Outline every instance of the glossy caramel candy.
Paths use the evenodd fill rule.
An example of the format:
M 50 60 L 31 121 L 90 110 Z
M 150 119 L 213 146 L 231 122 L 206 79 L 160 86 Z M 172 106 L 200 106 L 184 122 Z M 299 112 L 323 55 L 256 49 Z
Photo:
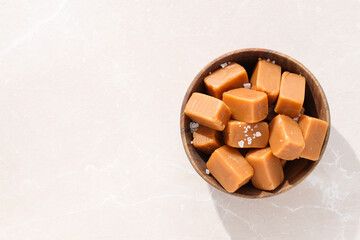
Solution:
M 319 158 L 321 150 L 326 134 L 328 127 L 328 123 L 322 120 L 311 117 L 305 115 L 301 115 L 298 122 L 304 138 L 305 143 L 305 147 L 300 156 L 300 157 L 315 161 L 317 161 Z
M 221 99 L 223 92 L 227 91 L 231 89 L 243 87 L 243 84 L 249 82 L 247 73 L 245 69 L 240 65 L 236 63 L 231 63 L 224 67 L 225 68 L 220 68 L 209 75 L 205 77 L 204 82 L 208 93 L 216 98 Z
M 224 145 L 213 152 L 209 159 L 207 163 L 207 167 L 210 172 L 219 183 L 223 186 L 226 191 L 230 192 L 234 192 L 249 181 L 254 174 L 254 170 L 245 158 L 235 149 L 228 146 Z
M 232 118 L 239 121 L 250 123 L 255 123 L 261 121 L 265 119 L 268 113 L 268 106 L 267 95 L 262 92 L 244 88 L 239 88 L 228 91 L 223 94 L 223 100 L 226 105 L 230 108 L 232 114 Z
M 187 116 L 194 121 L 204 126 L 220 131 L 224 130 L 226 124 L 230 118 L 231 112 L 228 106 L 222 101 L 216 98 L 209 96 L 205 94 L 194 92 L 186 104 L 184 112 Z
M 297 122 L 291 118 L 285 115 L 278 115 L 270 122 L 269 129 L 269 144 L 274 155 L 280 159 L 289 160 L 293 160 L 300 157 L 300 155 L 304 149 L 305 145 L 304 139 L 300 128 Z
M 279 96 L 274 110 L 277 113 L 286 115 L 294 118 L 298 117 L 301 110 L 304 102 L 305 92 L 305 86 L 306 82 L 304 77 L 294 73 L 284 72 L 282 75 L 280 90 Z
M 222 138 L 221 133 L 213 129 L 205 127 L 200 125 L 197 130 L 193 132 L 193 146 L 200 151 L 207 154 L 211 154 L 214 150 L 222 146 L 223 145 L 221 139 Z
M 263 190 L 273 190 L 279 186 L 283 182 L 284 178 L 283 168 L 279 159 L 273 155 L 272 151 L 271 151 L 270 147 L 259 149 L 253 149 L 249 151 L 246 155 L 246 159 L 254 169 L 254 174 L 251 180 L 254 187 Z
M 259 60 L 255 67 L 255 68 L 251 77 L 251 85 L 253 90 L 262 91 L 266 93 L 268 97 L 268 103 L 269 105 L 273 103 L 279 95 L 281 75 L 281 67 L 276 64 L 266 60 Z

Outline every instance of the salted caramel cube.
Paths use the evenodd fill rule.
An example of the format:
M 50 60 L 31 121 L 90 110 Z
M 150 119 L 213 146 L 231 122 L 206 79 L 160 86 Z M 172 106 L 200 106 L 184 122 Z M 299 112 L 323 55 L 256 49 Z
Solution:
M 251 123 L 247 123 L 234 120 L 230 120 L 227 124 L 224 131 L 224 140 L 227 145 L 236 148 L 263 148 L 267 146 L 269 137 L 269 133 L 268 124 L 265 122 Z
M 249 151 L 246 155 L 246 159 L 254 169 L 254 174 L 251 180 L 253 186 L 259 189 L 264 190 L 273 190 L 277 188 L 282 182 L 284 178 L 283 168 L 279 159 L 275 156 L 273 154 L 270 147 L 259 149 L 253 149 Z
M 315 161 L 318 160 L 328 127 L 328 123 L 322 120 L 304 115 L 301 115 L 298 122 L 304 138 L 305 143 L 305 147 L 300 156 L 300 157 Z
M 231 112 L 228 106 L 222 101 L 218 99 L 211 96 L 204 94 L 195 92 L 192 95 L 186 105 L 184 111 L 187 116 L 194 121 L 204 126 L 220 131 L 224 130 L 226 124 L 230 118 Z
M 226 105 L 230 108 L 233 118 L 239 121 L 250 123 L 253 123 L 261 121 L 265 119 L 268 113 L 268 103 L 266 94 L 262 92 L 244 88 L 238 88 L 223 93 L 223 100 Z
M 282 75 L 279 96 L 274 110 L 277 113 L 286 115 L 294 118 L 298 117 L 300 112 L 301 112 L 302 106 L 304 102 L 305 92 L 305 86 L 306 82 L 304 77 L 294 73 L 284 72 Z
M 304 139 L 300 128 L 297 122 L 291 118 L 285 115 L 278 114 L 270 123 L 269 128 L 269 144 L 274 155 L 279 158 L 287 160 L 293 160 L 300 157 L 300 155 L 304 149 L 305 145 Z
M 254 174 L 254 170 L 244 157 L 235 149 L 228 146 L 224 145 L 213 152 L 208 161 L 206 165 L 210 172 L 219 183 L 223 186 L 226 191 L 230 192 L 234 192 L 249 181 Z
M 280 159 L 280 161 L 283 168 L 286 164 L 287 162 L 287 161 L 283 159 Z
M 204 79 L 205 85 L 207 90 L 209 94 L 221 100 L 223 92 L 227 91 L 231 89 L 243 87 L 243 84 L 249 82 L 247 73 L 245 69 L 240 65 L 236 63 L 229 63 L 225 68 L 220 68 L 209 75 Z
M 259 60 L 255 67 L 250 81 L 252 85 L 252 89 L 259 91 L 262 91 L 266 93 L 268 97 L 268 101 L 269 105 L 273 103 L 279 95 L 281 75 L 281 67 L 276 64 L 266 60 Z
M 193 146 L 200 151 L 207 154 L 210 154 L 216 149 L 223 145 L 220 139 L 222 138 L 221 133 L 213 129 L 205 127 L 200 125 L 197 130 L 193 133 Z

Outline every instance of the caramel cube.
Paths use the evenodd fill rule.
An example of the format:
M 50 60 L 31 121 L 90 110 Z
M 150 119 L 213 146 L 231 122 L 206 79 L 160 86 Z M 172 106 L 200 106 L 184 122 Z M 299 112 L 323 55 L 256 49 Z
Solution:
M 300 112 L 301 112 L 302 106 L 304 102 L 305 92 L 305 86 L 306 82 L 304 77 L 293 73 L 284 72 L 281 79 L 281 83 L 279 96 L 274 110 L 276 113 L 283 114 L 287 115 L 293 118 L 298 117 Z
M 269 61 L 263 60 L 259 60 L 254 69 L 251 79 L 252 89 L 259 91 L 262 91 L 266 93 L 268 97 L 268 101 L 269 105 L 273 103 L 279 95 L 281 75 L 281 67 L 278 65 Z
M 220 139 L 221 139 L 221 133 L 213 129 L 205 127 L 200 125 L 197 130 L 193 133 L 193 146 L 200 151 L 207 154 L 211 154 L 214 150 L 222 146 L 223 145 Z
M 283 115 L 278 115 L 270 122 L 269 129 L 269 144 L 274 155 L 279 158 L 287 160 L 293 160 L 300 157 L 300 155 L 304 149 L 305 145 L 304 139 L 300 128 L 297 122 L 291 118 L 287 116 Z
M 192 95 L 186 105 L 184 111 L 187 116 L 194 121 L 204 126 L 220 131 L 224 130 L 226 124 L 230 118 L 231 112 L 228 106 L 222 101 L 216 98 L 209 96 L 205 94 L 195 92 Z
M 253 123 L 261 121 L 265 119 L 268 113 L 268 103 L 267 96 L 265 93 L 249 89 L 243 88 L 238 88 L 223 93 L 223 100 L 226 105 L 230 108 L 233 118 L 239 121 L 250 123 Z
M 254 169 L 254 174 L 251 180 L 254 187 L 263 190 L 273 190 L 279 186 L 283 182 L 284 178 L 283 168 L 279 159 L 273 155 L 272 150 L 271 152 L 270 146 L 262 149 L 253 149 L 249 151 L 246 155 L 246 159 Z
M 328 127 L 328 123 L 322 120 L 311 117 L 305 115 L 301 115 L 298 122 L 304 138 L 305 143 L 305 147 L 300 156 L 300 157 L 315 161 L 319 159 L 320 152 L 323 144 Z
M 267 122 L 251 123 L 247 123 L 234 120 L 230 120 L 227 124 L 224 133 L 224 140 L 227 145 L 232 147 L 239 148 L 263 148 L 267 146 L 269 137 L 269 131 Z
M 219 183 L 223 186 L 226 191 L 230 192 L 234 192 L 249 181 L 254 174 L 254 170 L 244 157 L 235 149 L 228 146 L 224 145 L 213 152 L 208 161 L 206 165 L 210 172 Z
M 209 94 L 221 100 L 223 92 L 227 91 L 231 89 L 243 87 L 243 84 L 249 82 L 247 73 L 245 69 L 240 65 L 236 63 L 231 63 L 223 68 L 218 69 L 204 79 L 205 85 Z

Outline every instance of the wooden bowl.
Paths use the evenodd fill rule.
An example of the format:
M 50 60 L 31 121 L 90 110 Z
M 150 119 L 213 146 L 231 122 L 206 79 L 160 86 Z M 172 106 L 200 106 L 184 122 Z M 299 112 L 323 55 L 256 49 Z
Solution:
M 224 192 L 235 196 L 249 198 L 263 198 L 273 196 L 289 190 L 301 182 L 312 172 L 319 162 L 326 148 L 330 132 L 330 113 L 328 103 L 324 91 L 315 77 L 308 69 L 299 62 L 292 58 L 284 54 L 271 50 L 255 48 L 236 50 L 225 54 L 217 58 L 208 64 L 199 72 L 190 85 L 184 97 L 181 110 L 180 122 L 182 142 L 187 155 L 192 165 L 196 171 L 204 180 L 217 189 Z M 284 173 L 285 177 L 283 183 L 276 189 L 272 191 L 264 191 L 254 188 L 251 183 L 246 184 L 234 193 L 229 193 L 214 179 L 212 175 L 207 175 L 205 171 L 207 159 L 210 157 L 198 151 L 192 146 L 191 142 L 193 138 L 189 127 L 190 119 L 184 113 L 184 109 L 187 102 L 193 92 L 205 92 L 204 77 L 219 68 L 221 63 L 230 62 L 237 62 L 246 69 L 250 79 L 253 69 L 259 58 L 275 60 L 276 64 L 280 65 L 283 71 L 287 71 L 303 75 L 306 79 L 306 91 L 304 104 L 305 114 L 326 121 L 329 125 L 322 148 L 319 161 L 311 161 L 304 159 L 299 159 L 287 162 L 284 168 Z

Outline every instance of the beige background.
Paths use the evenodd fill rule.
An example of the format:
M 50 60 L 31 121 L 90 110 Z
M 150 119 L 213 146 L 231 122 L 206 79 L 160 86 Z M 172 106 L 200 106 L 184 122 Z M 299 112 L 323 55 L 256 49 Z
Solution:
M 333 1 L 141 1 L 107 0 L 103 1 L 67 0 L 38 1 L 32 0 L 0 0 L 0 239 L 8 240 L 77 239 L 85 240 L 116 239 L 360 239 L 360 165 L 359 116 L 360 0 Z M 271 199 L 251 200 L 230 197 L 210 187 L 197 175 L 188 162 L 180 140 L 179 122 L 180 108 L 183 96 L 192 79 L 203 66 L 216 57 L 231 50 L 247 47 L 264 47 L 284 52 L 306 65 L 317 77 L 326 92 L 331 108 L 332 123 L 331 138 L 324 159 L 308 179 L 291 191 Z

